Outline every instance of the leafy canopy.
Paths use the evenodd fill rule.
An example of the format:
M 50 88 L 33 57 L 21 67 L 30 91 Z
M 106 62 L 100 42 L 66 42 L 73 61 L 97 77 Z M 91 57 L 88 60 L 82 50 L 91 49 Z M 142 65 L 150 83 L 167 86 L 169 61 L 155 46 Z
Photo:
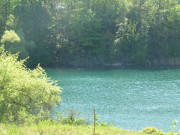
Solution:
M 28 69 L 24 64 L 25 60 L 18 61 L 18 54 L 13 54 L 9 53 L 4 50 L 4 46 L 3 46 L 1 47 L 0 48 L 0 117 L 0 121 L 7 121 L 11 119 L 14 121 L 18 120 L 22 111 L 27 114 L 30 114 L 35 116 L 39 114 L 39 113 L 43 111 L 45 113 L 51 111 L 53 107 L 55 107 L 61 100 L 60 95 L 61 91 L 60 88 L 55 81 L 50 80 L 44 70 L 39 66 L 37 66 L 37 68 L 33 70 Z

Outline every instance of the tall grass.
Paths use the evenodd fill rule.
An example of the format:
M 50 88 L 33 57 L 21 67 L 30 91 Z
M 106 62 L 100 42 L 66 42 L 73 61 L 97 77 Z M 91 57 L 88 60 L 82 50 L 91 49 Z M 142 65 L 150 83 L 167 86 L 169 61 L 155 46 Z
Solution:
M 78 125 L 62 124 L 58 122 L 48 121 L 43 121 L 37 124 L 25 125 L 19 126 L 12 124 L 0 124 L 0 135 L 92 135 L 93 133 L 93 129 L 94 129 L 93 125 Z M 124 130 L 111 126 L 100 126 L 100 125 L 96 127 L 96 135 L 147 135 L 145 134 L 147 133 Z

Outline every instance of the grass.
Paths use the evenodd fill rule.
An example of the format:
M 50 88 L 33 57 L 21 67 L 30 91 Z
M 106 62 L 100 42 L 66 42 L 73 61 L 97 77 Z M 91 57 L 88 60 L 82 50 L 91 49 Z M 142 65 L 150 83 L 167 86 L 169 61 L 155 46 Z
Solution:
M 14 124 L 0 124 L 0 135 L 93 135 L 93 126 L 91 125 L 88 126 L 84 125 L 71 125 L 58 123 L 54 123 L 46 121 L 47 122 L 40 122 L 37 126 L 37 124 L 18 126 Z M 138 132 L 134 131 L 122 130 L 122 129 L 111 126 L 97 126 L 96 129 L 96 135 L 147 135 L 147 134 L 140 131 Z
M 50 121 L 43 121 L 38 124 L 34 124 L 26 125 L 28 124 L 23 125 L 9 124 L 0 124 L 0 135 L 93 135 L 93 125 L 77 125 L 63 124 L 59 122 L 55 121 L 54 122 Z M 147 134 L 148 133 L 142 132 L 146 130 L 147 131 L 153 131 L 154 127 L 150 127 L 143 129 L 144 130 L 142 131 L 133 131 L 125 130 L 111 126 L 104 125 L 100 125 L 96 127 L 96 135 L 149 135 L 149 134 L 154 135 L 180 135 L 180 134 L 176 133 L 164 133 L 160 131 L 155 133 L 151 133 Z

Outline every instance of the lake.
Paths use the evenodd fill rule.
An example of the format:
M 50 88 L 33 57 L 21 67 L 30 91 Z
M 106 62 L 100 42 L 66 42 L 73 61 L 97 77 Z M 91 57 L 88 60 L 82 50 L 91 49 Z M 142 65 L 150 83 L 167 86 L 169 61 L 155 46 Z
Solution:
M 72 69 L 46 69 L 47 74 L 52 79 L 58 81 L 58 85 L 62 88 L 62 92 L 61 96 L 63 100 L 58 110 L 66 114 L 69 107 L 70 108 L 81 113 L 81 116 L 87 116 L 89 121 L 92 122 L 93 108 L 94 106 L 96 108 L 96 112 L 99 116 L 101 122 L 107 122 L 112 124 L 117 127 L 125 129 L 134 130 L 141 130 L 145 127 L 154 126 L 165 131 L 169 131 L 174 120 L 179 120 L 179 122 L 176 126 L 176 129 L 180 129 L 180 69 L 162 70 L 153 70 L 131 69 L 101 69 L 94 70 Z

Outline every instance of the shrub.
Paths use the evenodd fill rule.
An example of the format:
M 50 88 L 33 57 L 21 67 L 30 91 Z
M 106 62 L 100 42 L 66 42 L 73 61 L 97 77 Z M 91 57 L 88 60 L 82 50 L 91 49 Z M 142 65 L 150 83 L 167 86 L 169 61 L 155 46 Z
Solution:
M 35 69 L 31 70 L 27 68 L 24 64 L 25 60 L 18 61 L 18 54 L 13 54 L 9 53 L 4 50 L 4 47 L 0 47 L 0 117 L 0 122 L 13 121 L 18 121 L 22 116 L 25 117 L 28 115 L 38 116 L 39 113 L 44 114 L 41 118 L 46 118 L 47 113 L 48 113 L 53 110 L 51 109 L 54 107 L 61 101 L 60 95 L 61 91 L 59 86 L 58 88 L 56 81 L 53 81 L 48 78 L 47 75 L 43 69 L 38 65 Z
M 63 124 L 69 124 L 72 125 L 70 124 L 77 125 L 85 125 L 86 123 L 86 118 L 81 118 L 79 117 L 79 113 L 71 109 L 69 109 L 68 111 L 68 115 L 69 116 L 65 117 L 60 114 L 57 115 L 58 118 L 56 119 L 59 121 Z
M 158 129 L 154 127 L 145 127 L 144 129 L 143 127 L 143 132 L 147 133 L 148 134 L 157 133 L 158 131 Z

